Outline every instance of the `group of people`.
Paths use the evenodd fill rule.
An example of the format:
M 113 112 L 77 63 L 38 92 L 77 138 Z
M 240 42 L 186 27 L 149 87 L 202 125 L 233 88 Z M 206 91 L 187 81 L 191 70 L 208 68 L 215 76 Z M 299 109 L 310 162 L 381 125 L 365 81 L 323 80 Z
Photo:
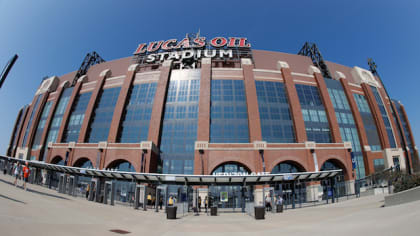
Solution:
M 206 213 L 209 206 L 209 200 L 207 195 L 204 200 L 204 205 L 205 211 Z M 202 202 L 201 195 L 200 197 L 199 195 L 197 205 L 199 213 L 200 211 L 201 213 Z
M 271 199 L 272 200 L 270 195 L 266 195 L 265 198 L 265 207 L 267 211 L 272 211 L 272 206 L 271 201 L 272 203 Z M 279 207 L 279 205 L 283 205 L 283 199 L 281 195 L 278 195 L 277 198 L 274 196 L 274 201 Z
M 26 183 L 28 182 L 30 173 L 30 170 L 28 166 L 28 162 L 25 162 L 25 164 L 23 166 L 18 162 L 13 165 L 13 175 L 15 178 L 14 185 L 17 186 L 18 184 L 18 180 L 21 179 L 23 180 L 23 185 L 21 186 L 25 189 L 23 190 L 27 190 L 27 188 Z
M 156 198 L 153 194 L 153 196 L 149 193 L 147 196 L 147 205 L 151 207 L 151 208 L 155 208 L 156 204 Z M 160 209 L 162 209 L 163 203 L 163 198 L 161 197 L 160 196 L 158 204 Z

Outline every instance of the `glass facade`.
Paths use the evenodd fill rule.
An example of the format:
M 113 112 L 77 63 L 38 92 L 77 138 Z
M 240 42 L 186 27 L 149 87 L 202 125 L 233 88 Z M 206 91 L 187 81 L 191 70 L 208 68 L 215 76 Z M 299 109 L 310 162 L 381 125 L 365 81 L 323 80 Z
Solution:
M 353 152 L 356 169 L 356 179 L 365 178 L 365 167 L 364 163 L 362 150 L 358 134 L 357 128 L 354 121 L 353 115 L 351 110 L 346 96 L 340 82 L 335 80 L 327 79 L 325 81 L 327 86 L 329 95 L 332 102 L 337 120 L 339 126 L 340 132 L 343 142 L 351 142 L 352 146 L 352 152 Z
M 290 112 L 289 104 L 284 86 L 284 84 L 279 82 L 261 81 L 256 81 L 256 86 L 260 118 L 261 122 L 262 138 L 264 141 L 272 143 L 292 143 L 296 142 L 293 123 Z
M 211 80 L 211 111 L 210 134 L 210 143 L 249 143 L 249 132 L 248 123 L 247 106 L 245 94 L 244 81 L 240 80 Z
M 86 109 L 88 105 L 92 92 L 86 92 L 88 93 L 78 94 L 77 97 L 76 97 L 71 110 L 69 119 L 63 134 L 63 137 L 62 142 L 66 143 L 71 142 L 77 142 L 82 124 L 84 119 Z
M 283 162 L 278 164 L 272 169 L 271 174 L 291 173 L 303 172 L 304 170 L 301 169 L 301 168 L 294 164 L 293 163 Z
M 34 106 L 33 104 L 33 109 L 31 113 L 29 121 L 25 131 L 23 140 L 22 145 L 22 147 L 25 147 L 27 143 L 27 137 L 29 133 L 30 127 L 31 127 L 33 118 L 36 111 L 38 107 L 39 102 L 42 96 L 43 95 L 39 95 L 36 100 Z
M 129 96 L 129 101 L 126 107 L 121 120 L 121 127 L 117 138 L 117 142 L 122 143 L 139 143 L 143 141 L 147 140 L 150 120 L 152 111 L 153 104 L 157 83 L 147 83 L 143 84 L 134 85 L 131 90 Z
M 162 172 L 168 174 L 193 174 L 194 158 L 194 147 L 197 136 L 198 108 L 200 83 L 200 70 L 193 69 L 189 70 L 173 70 L 171 74 L 166 100 L 160 146 L 161 154 L 161 159 L 163 163 L 163 168 Z
M 117 102 L 121 87 L 116 87 L 114 88 L 104 89 L 101 93 L 99 100 L 92 114 L 91 121 L 88 129 L 87 134 L 86 142 L 91 143 L 97 143 L 103 141 L 107 141 L 110 127 L 112 120 L 116 102 Z
M 298 94 L 299 100 L 301 107 L 307 135 L 308 141 L 313 141 L 319 143 L 331 143 L 332 141 L 330 129 L 324 106 L 323 104 L 317 87 L 308 85 L 296 84 L 296 89 Z
M 40 143 L 42 136 L 43 131 L 52 105 L 52 101 L 48 101 L 45 105 L 42 112 L 37 128 L 35 133 L 34 140 L 32 145 L 32 149 L 35 150 L 40 148 Z
M 71 96 L 73 90 L 72 86 L 71 88 L 65 88 L 65 89 L 62 94 L 60 100 L 54 113 L 52 121 L 49 129 L 47 138 L 46 142 L 47 144 L 50 142 L 56 143 L 58 134 L 61 124 L 62 119 Z
M 384 104 L 379 92 L 377 88 L 373 86 L 371 86 L 372 91 L 375 97 L 376 103 L 378 104 L 380 112 L 384 122 L 388 137 L 388 138 L 390 145 L 391 148 L 395 148 L 397 147 L 393 132 L 390 121 L 388 115 L 387 111 Z
M 362 95 L 358 94 L 354 94 L 354 96 L 360 115 L 361 115 L 368 141 L 371 151 L 379 151 L 381 150 L 381 146 L 380 142 L 376 125 L 372 116 L 371 111 L 365 97 Z

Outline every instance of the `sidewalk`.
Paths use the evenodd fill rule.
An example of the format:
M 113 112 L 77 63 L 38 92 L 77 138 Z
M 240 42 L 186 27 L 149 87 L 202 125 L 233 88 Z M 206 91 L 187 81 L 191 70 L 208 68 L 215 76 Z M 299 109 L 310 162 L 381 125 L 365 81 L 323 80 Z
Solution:
M 109 231 L 115 229 L 132 232 L 126 235 L 198 235 L 250 235 L 339 235 L 417 235 L 420 229 L 418 222 L 420 215 L 420 205 L 418 201 L 393 207 L 383 208 L 383 195 L 365 197 L 322 206 L 298 209 L 280 214 L 266 214 L 266 220 L 258 221 L 243 213 L 222 213 L 216 217 L 208 216 L 203 213 L 199 216 L 190 215 L 176 220 L 168 220 L 163 212 L 156 213 L 151 210 L 145 212 L 122 206 L 111 206 L 87 201 L 82 198 L 75 198 L 35 185 L 28 184 L 29 191 L 14 187 L 12 177 L 0 174 L 0 219 L 1 235 L 119 235 Z

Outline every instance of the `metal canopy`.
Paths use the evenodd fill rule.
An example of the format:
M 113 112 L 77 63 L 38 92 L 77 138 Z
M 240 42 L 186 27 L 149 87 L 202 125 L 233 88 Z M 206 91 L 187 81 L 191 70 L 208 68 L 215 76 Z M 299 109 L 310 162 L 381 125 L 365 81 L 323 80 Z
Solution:
M 337 176 L 343 170 L 335 170 L 312 172 L 305 172 L 278 174 L 258 175 L 195 175 L 173 174 L 142 173 L 107 170 L 90 169 L 57 165 L 43 162 L 25 160 L 2 156 L 0 156 L 0 159 L 12 161 L 17 161 L 23 163 L 28 162 L 29 166 L 48 170 L 57 171 L 68 174 L 87 176 L 95 178 L 106 178 L 131 181 L 134 180 L 141 183 L 160 184 L 193 185 L 250 185 L 271 184 L 283 182 L 299 181 L 303 181 L 307 182 L 312 181 L 319 181 Z

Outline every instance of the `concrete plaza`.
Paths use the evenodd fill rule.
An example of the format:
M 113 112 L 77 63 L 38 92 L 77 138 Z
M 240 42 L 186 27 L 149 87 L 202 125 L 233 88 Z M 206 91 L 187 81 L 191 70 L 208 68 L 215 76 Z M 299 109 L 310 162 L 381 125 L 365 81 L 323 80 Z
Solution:
M 243 213 L 222 213 L 218 216 L 208 216 L 203 213 L 198 217 L 191 214 L 176 220 L 167 220 L 165 214 L 161 212 L 134 210 L 130 207 L 120 206 L 111 206 L 87 201 L 81 198 L 74 198 L 43 187 L 28 184 L 28 191 L 12 185 L 13 181 L 12 177 L 0 174 L 0 235 L 119 235 L 109 230 L 117 229 L 130 232 L 129 235 L 276 235 L 417 235 L 420 230 L 420 225 L 417 221 L 420 217 L 420 201 L 389 207 L 383 207 L 383 195 L 371 196 L 354 199 L 333 204 L 290 210 L 277 214 L 268 213 L 265 220 L 258 221 Z

